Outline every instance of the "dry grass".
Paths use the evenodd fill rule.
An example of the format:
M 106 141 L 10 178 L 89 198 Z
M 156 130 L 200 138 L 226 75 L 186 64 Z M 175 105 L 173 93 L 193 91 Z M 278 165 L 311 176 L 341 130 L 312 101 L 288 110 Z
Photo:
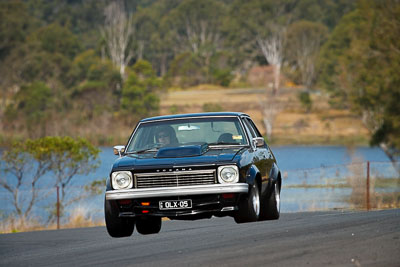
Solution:
M 283 107 L 282 111 L 276 116 L 275 123 L 273 130 L 273 138 L 272 143 L 277 144 L 333 144 L 356 145 L 363 145 L 367 144 L 369 138 L 367 129 L 363 125 L 360 119 L 358 118 L 348 110 L 338 110 L 332 109 L 328 103 L 328 97 L 320 94 L 312 94 L 313 106 L 311 112 L 306 112 L 299 101 L 297 95 L 301 88 L 283 88 L 275 98 Z M 262 111 L 262 105 L 268 96 L 266 90 L 262 88 L 256 88 L 246 89 L 242 88 L 234 89 L 226 89 L 217 87 L 203 86 L 200 86 L 185 90 L 171 90 L 162 97 L 161 104 L 161 115 L 182 113 L 203 112 L 203 105 L 209 103 L 214 103 L 218 104 L 226 111 L 243 112 L 249 114 L 258 126 L 263 134 L 265 133 Z
M 36 218 L 31 218 L 28 220 L 20 218 L 13 216 L 9 216 L 9 217 L 1 221 L 0 222 L 0 233 L 11 233 L 22 232 L 33 231 L 44 230 L 44 226 L 40 224 Z
M 370 172 L 369 187 L 369 207 L 372 209 L 377 209 L 400 208 L 400 192 L 398 192 L 400 178 L 379 178 L 372 172 Z M 357 209 L 367 209 L 367 183 L 366 164 L 360 164 L 354 163 L 349 165 L 349 175 L 346 179 L 348 184 L 352 190 L 348 201 L 352 208 Z M 396 189 L 395 192 L 377 192 L 377 188 Z M 363 159 L 357 158 L 352 155 L 352 162 L 359 162 Z
M 363 171 L 364 168 L 360 168 L 360 165 L 355 165 L 349 167 L 351 174 L 347 177 L 347 181 L 350 186 L 352 190 L 349 198 L 349 202 L 352 208 L 357 209 L 367 209 L 367 199 L 366 195 L 367 193 L 366 178 Z M 370 196 L 375 196 L 375 179 L 371 178 L 370 181 Z M 376 207 L 376 197 L 370 197 L 371 207 Z
M 0 221 L 0 233 L 7 233 L 28 232 L 33 231 L 52 230 L 56 230 L 57 226 L 56 222 L 49 224 L 42 223 L 35 218 L 29 218 L 28 220 L 24 220 L 13 216 L 10 216 L 4 220 Z M 65 222 L 60 225 L 60 229 L 73 228 L 91 227 L 100 226 L 105 226 L 104 219 L 98 219 L 96 220 L 92 217 L 91 212 L 86 209 L 81 207 L 76 207 L 71 213 L 70 217 Z
M 62 225 L 63 228 L 74 228 L 87 227 L 102 226 L 104 225 L 104 221 L 103 219 L 97 220 L 94 219 L 88 210 L 82 207 L 78 207 L 73 211 L 71 216 L 68 218 L 68 222 Z

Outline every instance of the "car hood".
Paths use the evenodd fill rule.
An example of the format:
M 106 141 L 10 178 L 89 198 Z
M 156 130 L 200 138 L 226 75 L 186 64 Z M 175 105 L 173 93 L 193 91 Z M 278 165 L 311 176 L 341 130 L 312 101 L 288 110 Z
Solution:
M 116 160 L 114 164 L 113 169 L 119 168 L 124 169 L 145 169 L 152 168 L 150 169 L 165 167 L 172 167 L 196 165 L 216 165 L 228 162 L 234 161 L 235 156 L 243 151 L 243 147 L 238 147 L 234 148 L 226 148 L 210 149 L 200 154 L 195 152 L 191 155 L 187 154 L 187 150 L 184 151 L 185 155 L 181 157 L 164 157 L 169 153 L 162 153 L 162 157 L 159 156 L 157 152 L 148 153 L 140 154 L 135 154 L 127 155 Z

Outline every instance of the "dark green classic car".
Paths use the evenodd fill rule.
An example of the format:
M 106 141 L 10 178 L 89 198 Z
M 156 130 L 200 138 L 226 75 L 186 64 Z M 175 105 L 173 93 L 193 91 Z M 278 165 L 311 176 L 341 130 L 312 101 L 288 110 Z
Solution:
M 231 216 L 239 223 L 278 219 L 280 210 L 281 174 L 274 155 L 250 117 L 244 113 L 220 112 L 163 116 L 144 119 L 137 124 L 126 146 L 115 146 L 114 153 L 120 157 L 114 163 L 107 183 L 105 197 L 105 219 L 108 233 L 113 237 L 131 236 L 136 224 L 137 231 L 142 234 L 151 234 L 160 232 L 163 216 L 172 220 L 179 219 L 192 220 L 224 216 Z

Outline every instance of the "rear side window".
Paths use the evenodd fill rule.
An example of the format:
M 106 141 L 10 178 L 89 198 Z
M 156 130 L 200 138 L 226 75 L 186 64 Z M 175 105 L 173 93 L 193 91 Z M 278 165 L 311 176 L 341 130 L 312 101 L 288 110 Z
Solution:
M 262 137 L 261 133 L 259 131 L 252 120 L 248 118 L 246 118 L 246 119 L 250 125 L 253 131 L 256 135 L 258 137 Z
M 243 120 L 247 133 L 248 131 L 249 136 L 251 139 L 256 137 L 256 134 L 252 128 L 252 127 L 247 119 L 248 118 L 243 118 Z

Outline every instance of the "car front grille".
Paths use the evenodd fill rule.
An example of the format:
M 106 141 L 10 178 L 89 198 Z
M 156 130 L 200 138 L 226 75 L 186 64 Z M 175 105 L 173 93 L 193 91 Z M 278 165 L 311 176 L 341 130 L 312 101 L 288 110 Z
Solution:
M 153 173 L 143 173 L 135 174 L 135 188 L 143 188 L 166 187 L 173 187 L 186 186 L 197 185 L 216 184 L 216 179 L 215 170 L 198 170 L 194 171 L 185 171 Z

